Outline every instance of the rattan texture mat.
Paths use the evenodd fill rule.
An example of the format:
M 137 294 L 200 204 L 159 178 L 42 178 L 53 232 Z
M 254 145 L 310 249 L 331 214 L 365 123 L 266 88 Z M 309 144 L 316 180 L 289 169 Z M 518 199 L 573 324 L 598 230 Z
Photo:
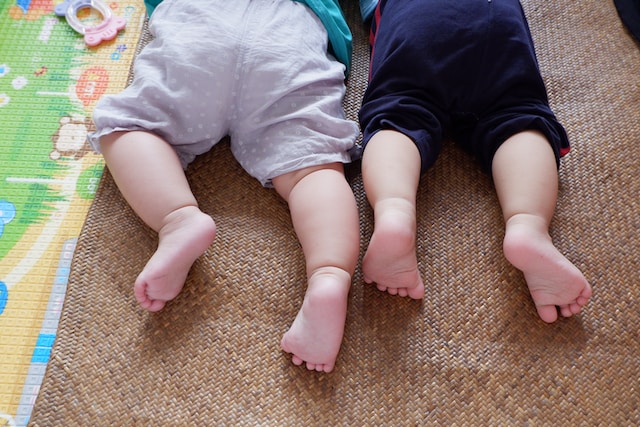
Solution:
M 433 169 L 424 176 L 419 195 L 419 263 L 427 288 L 424 302 L 394 297 L 363 283 L 359 268 L 354 278 L 344 340 L 334 373 L 320 374 L 295 366 L 279 348 L 279 340 L 293 320 L 305 293 L 304 261 L 284 202 L 241 170 L 224 143 L 192 163 L 187 173 L 202 208 L 216 219 L 219 234 L 211 248 L 195 263 L 182 294 L 157 315 L 140 310 L 132 294 L 132 283 L 154 249 L 155 238 L 126 205 L 107 172 L 103 178 L 78 242 L 57 338 L 30 424 L 37 426 L 233 426 L 586 425 L 640 425 L 640 308 L 637 296 L 640 286 L 640 125 L 640 50 L 623 26 L 610 0 L 522 2 L 528 16 L 553 107 L 568 131 L 574 148 L 561 164 L 560 198 L 551 231 L 558 247 L 584 272 L 594 289 L 594 297 L 580 315 L 548 325 L 538 319 L 521 274 L 506 262 L 501 251 L 503 222 L 491 181 L 465 153 L 449 143 Z M 354 120 L 366 82 L 368 61 L 367 32 L 358 20 L 358 5 L 353 1 L 344 5 L 355 36 L 354 62 L 345 106 Z M 355 164 L 349 174 L 360 207 L 363 251 L 372 230 L 372 218 Z

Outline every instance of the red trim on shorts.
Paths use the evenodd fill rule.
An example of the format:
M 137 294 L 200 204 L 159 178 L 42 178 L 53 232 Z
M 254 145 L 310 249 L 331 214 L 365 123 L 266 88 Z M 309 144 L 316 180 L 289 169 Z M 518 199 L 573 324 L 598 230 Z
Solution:
M 369 81 L 371 78 L 371 61 L 373 60 L 375 48 L 375 42 L 377 31 L 381 16 L 381 3 L 379 0 L 375 9 L 374 14 L 370 27 L 369 41 L 371 48 L 370 60 L 369 75 Z

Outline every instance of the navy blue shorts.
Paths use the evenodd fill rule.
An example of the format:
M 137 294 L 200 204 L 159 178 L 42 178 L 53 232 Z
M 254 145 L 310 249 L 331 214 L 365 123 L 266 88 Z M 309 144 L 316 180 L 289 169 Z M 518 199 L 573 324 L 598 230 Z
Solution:
M 421 154 L 423 172 L 434 163 L 446 138 L 451 138 L 476 157 L 486 171 L 490 171 L 494 153 L 507 138 L 526 130 L 538 130 L 546 136 L 554 150 L 557 162 L 570 149 L 567 134 L 550 108 L 545 85 L 541 76 L 528 24 L 519 0 L 381 0 L 371 25 L 373 43 L 369 85 L 365 93 L 359 116 L 364 146 L 376 132 L 385 129 L 393 129 L 403 133 L 415 142 Z

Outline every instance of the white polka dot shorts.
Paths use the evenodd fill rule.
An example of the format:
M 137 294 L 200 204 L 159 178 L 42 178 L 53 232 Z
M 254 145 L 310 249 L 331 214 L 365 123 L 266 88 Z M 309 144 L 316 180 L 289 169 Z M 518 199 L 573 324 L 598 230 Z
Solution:
M 288 0 L 253 1 L 249 0 L 164 0 L 152 15 L 149 28 L 154 38 L 135 59 L 133 83 L 121 93 L 103 97 L 93 111 L 97 131 L 89 136 L 92 146 L 100 152 L 99 138 L 115 131 L 143 130 L 155 133 L 173 146 L 185 168 L 196 156 L 209 150 L 226 135 L 231 136 L 231 151 L 246 171 L 267 186 L 274 177 L 307 167 L 336 162 L 347 163 L 359 131 L 356 123 L 345 119 L 342 103 L 345 91 L 344 78 L 345 67 L 328 53 L 328 37 L 325 29 L 315 14 L 304 5 Z

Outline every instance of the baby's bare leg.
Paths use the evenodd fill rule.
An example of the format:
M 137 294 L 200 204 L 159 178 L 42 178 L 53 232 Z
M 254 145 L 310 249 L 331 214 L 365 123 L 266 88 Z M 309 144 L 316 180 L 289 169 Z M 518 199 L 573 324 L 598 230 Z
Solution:
M 553 243 L 549 234 L 549 227 L 556 205 L 558 189 L 558 178 L 555 157 L 549 143 L 541 133 L 533 131 L 526 131 L 509 138 L 498 150 L 493 160 L 492 171 L 497 192 L 505 220 L 506 228 L 503 246 L 505 257 L 517 268 L 523 272 L 532 297 L 540 317 L 544 321 L 550 323 L 557 320 L 557 306 L 562 316 L 569 317 L 580 312 L 591 296 L 592 289 L 580 270 L 561 254 Z
M 294 227 L 305 256 L 308 281 L 307 291 L 301 308 L 291 326 L 281 340 L 282 350 L 293 354 L 293 362 L 297 365 L 305 364 L 311 370 L 330 372 L 333 368 L 341 345 L 346 317 L 348 295 L 359 252 L 359 218 L 354 196 L 344 176 L 342 164 L 331 164 L 318 167 L 308 168 L 278 177 L 273 180 L 276 190 L 288 202 Z
M 376 283 L 378 289 L 397 295 L 420 299 L 424 297 L 424 286 L 418 268 L 416 254 L 416 194 L 420 176 L 421 161 L 419 152 L 413 141 L 397 131 L 384 130 L 375 134 L 366 146 L 362 163 L 362 172 L 365 190 L 369 201 L 374 211 L 374 231 L 363 261 L 363 272 L 366 283 Z
M 117 132 L 101 138 L 101 149 L 110 172 L 124 197 L 133 209 L 148 226 L 158 232 L 159 242 L 157 249 L 135 281 L 134 288 L 135 297 L 143 308 L 152 311 L 157 311 L 163 308 L 166 302 L 178 295 L 182 288 L 189 270 L 196 259 L 204 252 L 215 238 L 215 224 L 211 217 L 201 212 L 187 182 L 184 172 L 175 152 L 166 142 L 151 133 L 143 132 Z

